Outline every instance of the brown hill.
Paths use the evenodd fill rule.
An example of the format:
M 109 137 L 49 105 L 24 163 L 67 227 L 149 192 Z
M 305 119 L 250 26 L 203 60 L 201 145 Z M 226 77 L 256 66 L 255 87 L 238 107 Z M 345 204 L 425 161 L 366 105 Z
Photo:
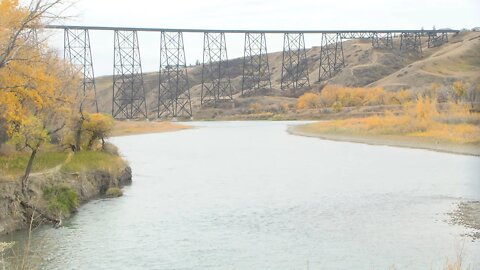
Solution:
M 426 38 L 422 40 L 422 57 L 420 57 L 399 51 L 399 38 L 394 39 L 394 49 L 373 49 L 369 40 L 348 40 L 343 43 L 345 62 L 345 67 L 335 76 L 325 83 L 349 86 L 380 86 L 393 91 L 401 89 L 418 89 L 426 87 L 433 83 L 449 86 L 456 80 L 462 80 L 466 82 L 480 82 L 480 32 L 462 32 L 456 35 L 450 35 L 448 43 L 436 48 L 427 48 Z M 251 110 L 252 104 L 257 103 L 264 108 L 291 105 L 296 101 L 295 97 L 307 91 L 319 91 L 324 84 L 318 84 L 320 47 L 314 47 L 307 50 L 309 76 L 311 87 L 293 92 L 280 90 L 280 83 L 282 64 L 282 52 L 275 52 L 268 55 L 273 89 L 255 97 L 240 97 L 242 74 L 242 58 L 229 60 L 228 74 L 230 74 L 235 101 L 235 105 L 226 107 L 221 110 L 200 108 L 201 75 L 202 69 L 200 65 L 189 67 L 188 71 L 194 115 L 201 118 L 210 118 L 230 110 L 232 114 L 242 113 L 247 110 Z M 112 100 L 112 76 L 97 77 L 97 97 L 99 101 L 99 106 L 103 112 L 110 113 Z M 149 113 L 153 111 L 157 104 L 158 78 L 158 72 L 144 73 L 144 82 Z

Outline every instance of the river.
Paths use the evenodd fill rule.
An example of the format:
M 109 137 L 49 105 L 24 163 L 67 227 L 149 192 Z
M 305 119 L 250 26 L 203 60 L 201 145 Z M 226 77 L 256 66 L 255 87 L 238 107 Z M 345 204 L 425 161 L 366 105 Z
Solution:
M 480 200 L 480 158 L 422 150 L 330 141 L 291 135 L 286 132 L 287 127 L 299 122 L 193 122 L 196 128 L 178 132 L 117 137 L 111 139 L 130 163 L 134 173 L 133 184 L 125 188 L 123 197 L 114 199 L 100 199 L 82 206 L 77 214 L 61 228 L 42 227 L 34 233 L 33 241 L 41 246 L 42 269 L 216 269 L 221 270 L 369 269 L 442 269 L 447 259 L 455 259 L 457 252 L 463 250 L 465 263 L 475 269 L 480 269 L 480 241 L 473 242 L 461 235 L 469 231 L 465 227 L 446 223 L 457 202 L 469 200 Z

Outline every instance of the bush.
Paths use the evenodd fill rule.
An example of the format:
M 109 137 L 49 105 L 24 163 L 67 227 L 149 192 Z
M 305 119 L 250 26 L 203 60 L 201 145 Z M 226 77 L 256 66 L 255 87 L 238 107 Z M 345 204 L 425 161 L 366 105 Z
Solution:
M 341 111 L 341 108 L 346 107 L 372 106 L 377 105 L 398 105 L 413 100 L 413 97 L 409 91 L 403 90 L 396 92 L 385 92 L 383 88 L 379 87 L 367 88 L 356 87 L 358 88 L 347 87 L 343 87 L 332 85 L 327 85 L 321 92 L 320 94 L 312 93 L 306 93 L 298 98 L 297 103 L 297 109 L 314 109 L 323 107 L 324 108 L 332 108 L 336 111 Z
M 320 108 L 321 106 L 321 102 L 320 95 L 319 95 L 315 93 L 308 92 L 310 93 L 306 93 L 299 97 L 296 105 L 297 109 L 313 109 Z
M 44 188 L 43 192 L 43 196 L 47 203 L 48 209 L 52 212 L 58 215 L 65 215 L 70 213 L 74 210 L 79 206 L 78 196 L 76 192 L 72 188 L 63 186 L 54 186 L 52 187 L 48 187 Z
M 111 187 L 109 188 L 108 188 L 105 195 L 106 195 L 106 197 L 112 198 L 119 197 L 123 195 L 123 193 L 121 189 L 117 187 Z

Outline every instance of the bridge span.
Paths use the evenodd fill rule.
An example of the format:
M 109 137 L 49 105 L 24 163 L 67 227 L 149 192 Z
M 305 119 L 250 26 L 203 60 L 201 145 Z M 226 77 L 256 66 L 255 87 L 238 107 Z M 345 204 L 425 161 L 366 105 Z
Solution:
M 426 40 L 428 48 L 437 47 L 448 42 L 448 34 L 458 34 L 458 30 L 444 29 L 422 30 L 236 30 L 214 29 L 183 29 L 91 26 L 47 25 L 45 29 L 58 29 L 64 31 L 64 55 L 82 75 L 81 91 L 92 92 L 96 97 L 96 89 L 92 55 L 91 51 L 89 31 L 114 31 L 113 93 L 112 104 L 112 117 L 119 119 L 128 119 L 145 118 L 149 116 L 144 86 L 138 36 L 137 32 L 158 32 L 160 36 L 160 54 L 159 81 L 156 108 L 151 110 L 158 118 L 193 117 L 183 38 L 183 33 L 204 33 L 202 73 L 201 106 L 215 106 L 221 103 L 234 101 L 228 68 L 228 59 L 225 34 L 244 34 L 244 50 L 241 95 L 252 95 L 260 89 L 271 88 L 270 70 L 267 54 L 266 34 L 284 34 L 281 82 L 281 90 L 305 88 L 310 86 L 307 57 L 304 38 L 305 34 L 321 34 L 321 42 L 318 81 L 325 81 L 336 75 L 344 66 L 343 41 L 349 39 L 363 39 L 370 40 L 373 48 L 394 49 L 394 38 L 400 39 L 399 46 L 400 51 L 422 56 L 422 39 Z

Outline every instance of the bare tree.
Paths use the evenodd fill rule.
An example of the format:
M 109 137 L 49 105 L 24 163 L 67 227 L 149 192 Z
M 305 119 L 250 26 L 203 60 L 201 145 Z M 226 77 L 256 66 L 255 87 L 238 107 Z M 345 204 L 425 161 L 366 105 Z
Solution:
M 12 28 L 7 30 L 9 32 L 6 41 L 0 45 L 0 69 L 3 68 L 11 62 L 18 60 L 26 60 L 17 58 L 18 53 L 23 47 L 32 45 L 32 42 L 20 42 L 27 40 L 36 38 L 37 29 L 41 28 L 43 24 L 47 24 L 60 19 L 63 12 L 69 7 L 64 0 L 31 0 L 28 6 L 28 12 L 26 12 L 24 17 L 19 18 L 17 23 Z M 56 8 L 60 9 L 54 12 Z

